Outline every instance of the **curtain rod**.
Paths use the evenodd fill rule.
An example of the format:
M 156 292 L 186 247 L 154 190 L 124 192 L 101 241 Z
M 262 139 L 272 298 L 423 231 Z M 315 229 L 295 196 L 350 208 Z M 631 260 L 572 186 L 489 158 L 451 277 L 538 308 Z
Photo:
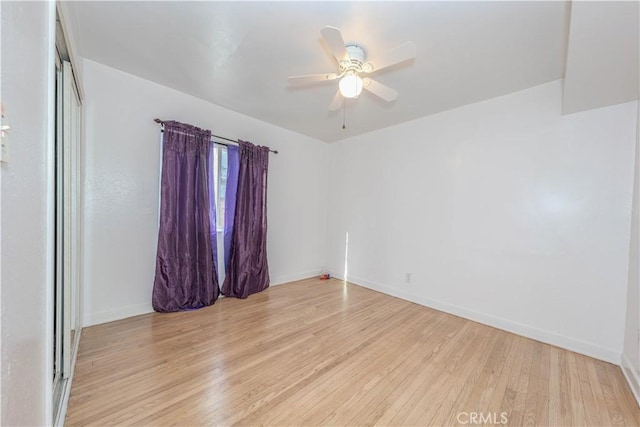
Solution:
M 211 136 L 215 138 L 222 139 L 233 143 L 237 143 L 240 141 L 212 134 Z M 164 121 L 159 119 L 160 118 L 155 118 L 154 121 L 162 126 L 164 126 Z M 229 146 L 230 144 L 214 141 L 213 142 L 220 145 Z M 277 150 L 271 150 L 269 147 L 269 152 L 271 152 L 275 154 L 279 154 Z

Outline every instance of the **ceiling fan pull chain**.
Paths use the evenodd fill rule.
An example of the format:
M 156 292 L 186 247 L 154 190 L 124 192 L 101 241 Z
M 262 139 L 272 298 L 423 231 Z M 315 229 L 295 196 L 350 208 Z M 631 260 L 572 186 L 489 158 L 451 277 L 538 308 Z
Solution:
M 346 103 L 343 103 L 343 124 L 342 128 L 343 130 L 346 129 Z

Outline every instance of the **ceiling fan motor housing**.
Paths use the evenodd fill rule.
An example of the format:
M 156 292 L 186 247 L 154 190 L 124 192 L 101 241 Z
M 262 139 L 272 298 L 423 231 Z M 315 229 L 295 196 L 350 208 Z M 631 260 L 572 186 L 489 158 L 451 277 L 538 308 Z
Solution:
M 360 46 L 356 45 L 346 45 L 345 47 L 349 56 L 350 61 L 341 61 L 340 65 L 341 71 L 354 70 L 360 72 L 364 63 L 366 56 L 364 49 Z

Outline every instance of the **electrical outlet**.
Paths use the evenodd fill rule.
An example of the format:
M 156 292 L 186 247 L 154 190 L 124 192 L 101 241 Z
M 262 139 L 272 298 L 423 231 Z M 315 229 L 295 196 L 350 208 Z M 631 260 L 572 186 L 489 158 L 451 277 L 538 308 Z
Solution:
M 0 125 L 0 162 L 9 162 L 9 139 L 8 132 L 10 127 L 6 125 Z
M 8 134 L 6 131 L 2 130 L 1 132 L 0 130 L 0 162 L 8 162 L 9 160 L 9 145 Z
M 405 275 L 405 282 L 407 283 L 411 283 L 411 273 L 408 273 L 408 271 Z

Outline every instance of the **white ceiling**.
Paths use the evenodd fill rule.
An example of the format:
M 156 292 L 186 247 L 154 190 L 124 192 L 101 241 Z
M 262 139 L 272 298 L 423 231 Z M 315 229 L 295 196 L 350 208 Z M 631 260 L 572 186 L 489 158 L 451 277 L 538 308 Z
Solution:
M 638 98 L 639 80 L 639 4 L 636 0 L 626 2 L 576 2 L 572 4 L 570 36 L 564 85 L 563 113 L 571 113 L 630 101 Z
M 482 100 L 524 89 L 563 77 L 569 29 L 570 5 L 563 2 L 300 2 L 85 2 L 69 3 L 71 29 L 81 56 L 173 88 L 247 115 L 321 140 L 330 142 Z M 335 62 L 321 40 L 320 29 L 328 25 L 340 27 L 346 42 L 357 42 L 373 55 L 381 53 L 409 40 L 417 45 L 418 59 L 381 71 L 372 77 L 400 92 L 399 98 L 390 105 L 366 92 L 346 106 L 346 130 L 342 130 L 342 111 L 329 112 L 327 108 L 337 89 L 336 81 L 298 88 L 288 87 L 287 76 L 336 71 Z

